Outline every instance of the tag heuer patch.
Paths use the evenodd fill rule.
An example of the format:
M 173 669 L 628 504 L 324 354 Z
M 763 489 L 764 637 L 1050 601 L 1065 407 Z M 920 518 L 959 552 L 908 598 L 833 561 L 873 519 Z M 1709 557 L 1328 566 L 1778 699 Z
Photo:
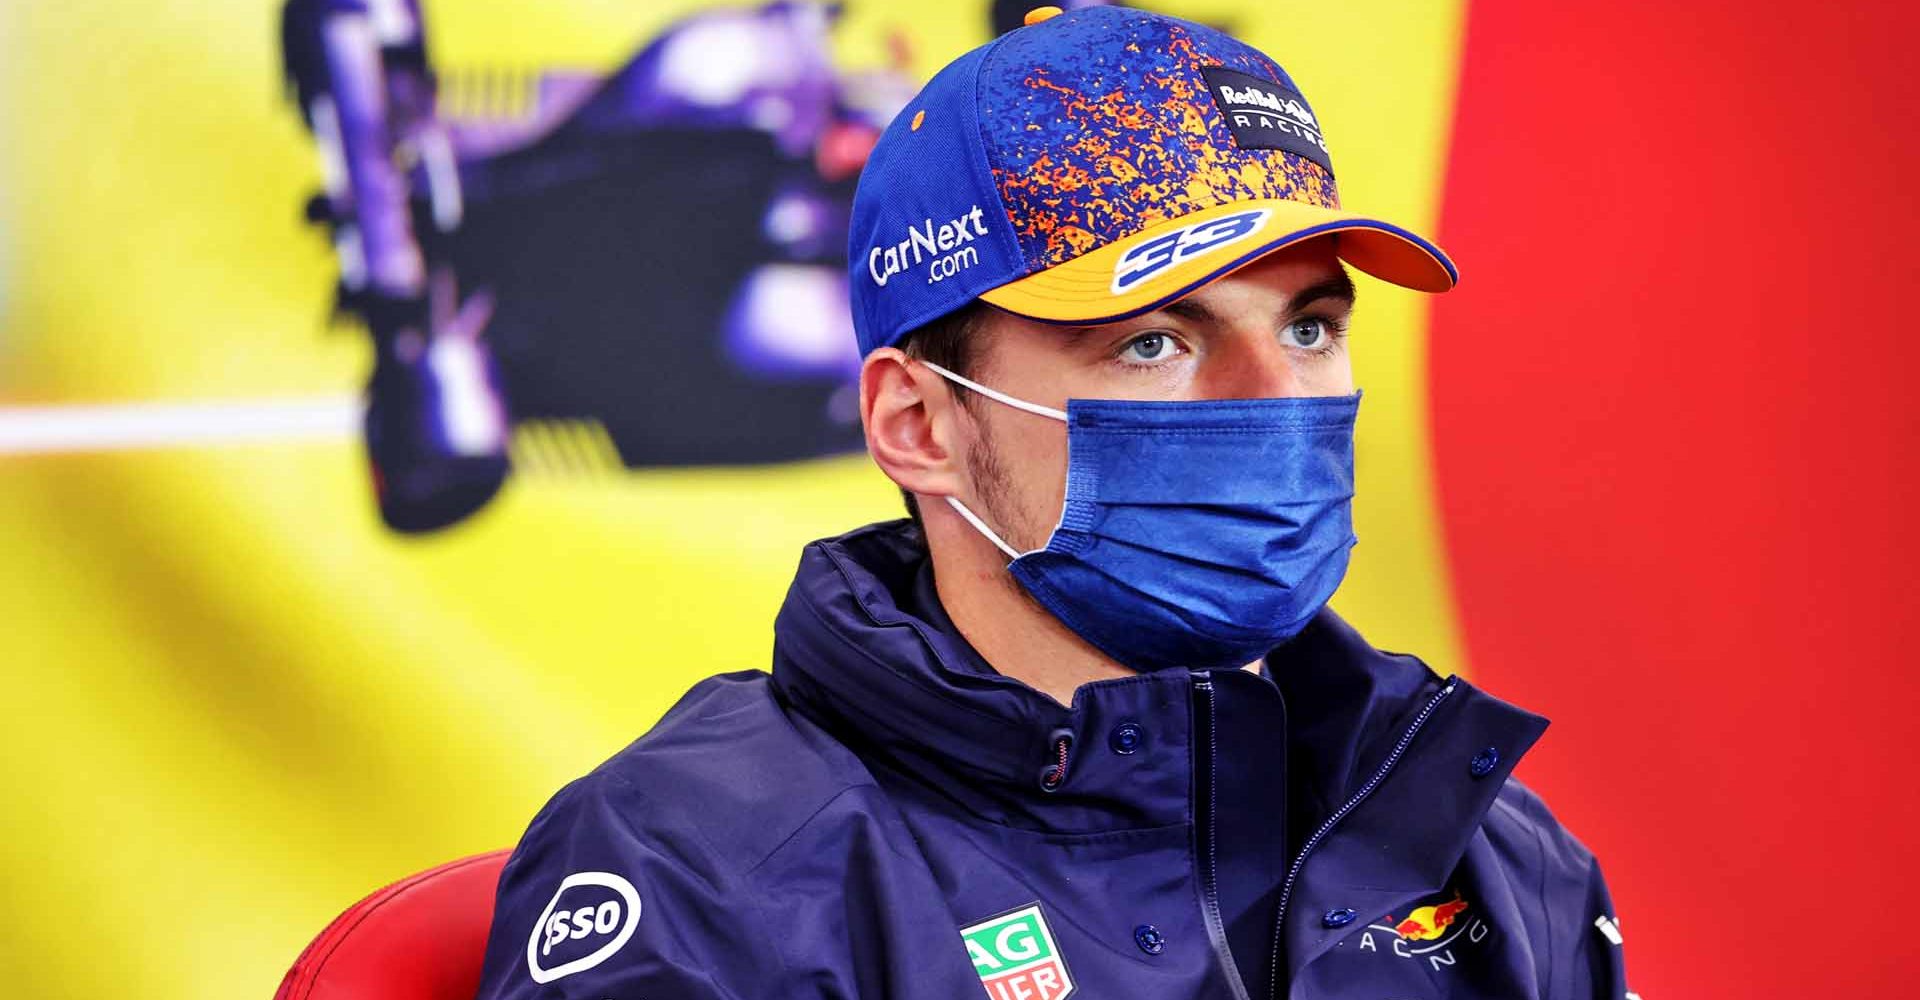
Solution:
M 1062 1000 L 1074 993 L 1074 985 L 1038 902 L 961 929 L 961 933 L 970 958 L 991 1000 Z

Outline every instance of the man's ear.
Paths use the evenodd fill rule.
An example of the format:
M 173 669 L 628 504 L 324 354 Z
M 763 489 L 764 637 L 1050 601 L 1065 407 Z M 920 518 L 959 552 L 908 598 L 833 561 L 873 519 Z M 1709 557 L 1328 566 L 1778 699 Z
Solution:
M 862 363 L 860 383 L 861 416 L 868 451 L 882 471 L 896 484 L 912 493 L 939 496 L 962 496 L 965 487 L 960 408 L 941 376 L 896 348 L 888 347 L 875 350 Z

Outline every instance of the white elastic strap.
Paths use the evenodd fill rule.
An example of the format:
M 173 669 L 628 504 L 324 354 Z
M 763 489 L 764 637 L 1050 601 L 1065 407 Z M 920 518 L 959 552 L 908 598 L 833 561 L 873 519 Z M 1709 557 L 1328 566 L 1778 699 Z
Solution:
M 1016 560 L 1021 556 L 955 497 L 947 496 L 946 500 L 962 517 L 1006 554 L 1010 560 Z
M 1066 422 L 1068 418 L 1066 412 L 1011 397 L 952 372 L 937 364 L 923 360 L 920 362 L 949 380 L 1004 404 L 1028 412 Z M 1017 560 L 1022 556 L 955 497 L 947 496 L 945 501 L 977 530 L 994 544 L 1011 560 Z
M 1028 412 L 1066 422 L 1069 415 L 1064 411 L 1017 399 L 987 387 L 950 371 L 937 364 L 922 359 L 921 363 L 948 379 L 954 382 L 1002 403 Z

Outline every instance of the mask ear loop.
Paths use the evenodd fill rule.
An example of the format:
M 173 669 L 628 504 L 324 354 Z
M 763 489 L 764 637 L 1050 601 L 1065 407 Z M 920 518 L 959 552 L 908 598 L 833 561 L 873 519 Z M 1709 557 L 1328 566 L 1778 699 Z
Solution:
M 949 496 L 944 500 L 977 530 L 995 545 L 1011 560 L 1017 560 L 1021 554 L 1017 552 L 986 525 L 983 521 L 956 498 Z
M 1015 398 L 956 374 L 935 363 L 922 360 L 919 362 L 949 380 L 1011 407 L 1064 422 L 1068 419 L 1066 412 Z M 1008 544 L 954 496 L 944 497 L 948 504 L 979 532 L 996 546 L 1011 560 L 1018 560 L 1022 555 Z
M 1017 399 L 985 386 L 952 372 L 937 364 L 923 360 L 919 362 L 947 379 L 1002 403 L 1024 411 L 1051 418 L 1064 423 L 1068 421 L 1068 414 L 1064 411 Z

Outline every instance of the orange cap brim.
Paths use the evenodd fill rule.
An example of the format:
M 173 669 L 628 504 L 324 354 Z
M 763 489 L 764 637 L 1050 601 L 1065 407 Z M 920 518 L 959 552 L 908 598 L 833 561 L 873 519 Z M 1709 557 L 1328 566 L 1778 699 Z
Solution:
M 1052 267 L 985 292 L 979 297 L 1000 308 L 1035 320 L 1083 324 L 1111 322 L 1152 311 L 1270 253 L 1317 237 L 1334 236 L 1337 256 L 1358 270 L 1396 285 L 1424 292 L 1444 292 L 1457 282 L 1457 269 L 1440 248 L 1418 235 L 1378 219 L 1290 200 L 1269 199 L 1231 202 L 1168 220 Z M 1252 212 L 1260 215 L 1250 230 L 1233 236 Z

